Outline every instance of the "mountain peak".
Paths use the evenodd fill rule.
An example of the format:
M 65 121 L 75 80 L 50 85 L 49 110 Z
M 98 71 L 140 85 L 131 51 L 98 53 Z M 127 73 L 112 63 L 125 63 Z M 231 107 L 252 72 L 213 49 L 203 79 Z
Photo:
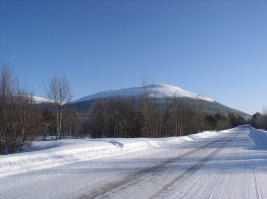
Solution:
M 184 97 L 196 99 L 203 100 L 211 102 L 214 102 L 214 100 L 210 98 L 200 95 L 186 91 L 178 87 L 166 84 L 150 84 L 152 85 L 147 85 L 146 88 L 148 91 L 151 97 L 159 98 L 174 97 Z M 112 90 L 105 91 L 101 92 L 73 101 L 73 103 L 88 101 L 95 99 L 101 98 L 120 97 L 132 97 L 141 95 L 143 93 L 144 87 L 142 86 L 140 87 L 136 87 L 120 89 Z
M 151 97 L 160 97 L 158 98 L 165 97 L 186 97 L 190 98 L 199 99 L 207 101 L 214 102 L 214 100 L 210 98 L 194 93 L 186 91 L 179 87 L 166 84 L 151 84 L 153 85 L 148 85 L 148 89 L 151 88 Z

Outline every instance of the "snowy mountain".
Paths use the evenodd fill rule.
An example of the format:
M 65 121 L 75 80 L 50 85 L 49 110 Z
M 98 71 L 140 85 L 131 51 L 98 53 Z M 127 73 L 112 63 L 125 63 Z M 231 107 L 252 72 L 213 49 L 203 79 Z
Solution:
M 45 98 L 37 96 L 33 96 L 33 102 L 36 104 L 47 103 L 52 102 L 52 100 Z
M 214 100 L 210 98 L 197 94 L 186 91 L 178 87 L 165 84 L 152 84 L 154 85 L 149 85 L 146 87 L 146 91 L 148 92 L 151 97 L 156 98 L 178 97 L 183 97 L 195 99 L 208 101 L 209 102 L 214 102 Z M 101 98 L 122 97 L 134 97 L 142 95 L 144 91 L 144 87 L 133 87 L 131 88 L 127 88 L 115 90 L 110 90 L 93 94 L 74 101 L 71 103 L 78 103 L 92 100 Z
M 165 103 L 167 98 L 173 97 L 177 97 L 177 99 L 184 103 L 188 104 L 192 108 L 199 108 L 199 104 L 201 104 L 202 110 L 208 113 L 213 114 L 217 113 L 224 114 L 234 113 L 248 119 L 250 118 L 250 115 L 219 103 L 212 99 L 208 97 L 190 92 L 184 90 L 178 87 L 164 84 L 155 84 L 146 86 L 146 90 L 152 98 L 154 104 L 159 106 Z M 114 90 L 110 90 L 90 95 L 71 102 L 66 105 L 70 107 L 81 113 L 88 113 L 88 110 L 93 106 L 94 102 L 98 99 L 104 99 L 102 98 L 109 99 L 118 97 L 121 98 L 131 98 L 134 100 L 144 92 L 144 87 L 133 87 L 131 88 L 127 88 Z

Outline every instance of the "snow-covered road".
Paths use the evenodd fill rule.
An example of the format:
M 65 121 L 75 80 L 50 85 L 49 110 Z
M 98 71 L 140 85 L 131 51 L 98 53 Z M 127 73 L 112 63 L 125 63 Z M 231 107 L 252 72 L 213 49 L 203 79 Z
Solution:
M 57 199 L 62 198 L 75 198 L 79 199 L 90 198 L 120 198 L 124 199 L 137 198 L 206 198 L 216 199 L 223 198 L 228 199 L 267 198 L 267 132 L 256 130 L 248 126 L 240 126 L 240 127 L 219 133 L 214 136 L 176 144 L 168 144 L 157 147 L 150 147 L 135 151 L 117 154 L 96 159 L 87 160 L 63 164 L 59 166 L 35 170 L 29 169 L 29 171 L 18 172 L 11 175 L 4 173 L 0 179 L 0 199 L 21 198 L 29 199 L 44 198 L 53 198 Z M 12 172 L 11 167 L 6 167 L 3 168 Z M 0 160 L 6 161 L 7 156 Z M 16 154 L 13 158 L 17 158 L 20 156 Z

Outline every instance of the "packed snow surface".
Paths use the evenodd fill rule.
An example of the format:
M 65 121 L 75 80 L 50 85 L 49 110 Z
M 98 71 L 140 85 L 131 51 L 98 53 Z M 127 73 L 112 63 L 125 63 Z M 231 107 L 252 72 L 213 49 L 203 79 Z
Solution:
M 214 100 L 210 98 L 200 95 L 186 91 L 178 87 L 165 84 L 156 84 L 152 85 L 149 85 L 145 88 L 151 97 L 161 98 L 170 97 L 185 97 L 204 100 L 207 101 L 214 102 Z M 119 97 L 129 97 L 138 96 L 144 93 L 144 87 L 135 87 L 131 88 L 128 88 L 115 90 L 111 90 L 97 93 L 77 100 L 72 102 L 75 103 L 80 102 L 87 101 L 100 98 Z
M 0 157 L 0 199 L 18 198 L 27 199 L 45 198 L 54 199 L 62 198 L 67 199 L 80 198 L 109 198 L 126 199 L 137 198 L 141 199 L 150 198 L 183 198 L 187 199 L 196 198 L 236 199 L 267 198 L 267 131 L 257 130 L 249 126 L 241 126 L 236 128 L 218 132 L 205 132 L 188 136 L 154 139 L 147 138 L 121 139 L 106 139 L 66 140 L 43 142 L 35 142 L 29 152 L 10 155 Z

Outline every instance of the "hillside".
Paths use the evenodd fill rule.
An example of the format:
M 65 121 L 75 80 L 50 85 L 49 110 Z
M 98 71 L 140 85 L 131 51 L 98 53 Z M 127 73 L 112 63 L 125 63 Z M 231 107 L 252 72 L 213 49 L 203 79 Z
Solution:
M 234 113 L 248 119 L 250 118 L 250 115 L 243 112 L 230 107 L 228 107 L 216 101 L 211 98 L 181 89 L 181 88 L 165 84 L 154 84 L 146 86 L 146 92 L 149 93 L 153 103 L 159 105 L 164 105 L 170 98 L 175 97 L 180 101 L 188 105 L 193 109 L 201 107 L 201 109 L 208 113 L 212 114 L 219 113 L 223 114 Z M 76 111 L 86 113 L 90 110 L 91 107 L 97 99 L 107 99 L 105 100 L 116 98 L 126 98 L 130 100 L 134 101 L 140 97 L 144 91 L 144 87 L 134 87 L 130 88 L 127 88 L 114 90 L 110 90 L 97 93 L 81 98 L 72 102 L 68 104 L 68 106 L 75 109 Z
M 104 91 L 81 98 L 72 102 L 73 103 L 78 103 L 92 100 L 101 98 L 122 97 L 136 97 L 142 95 L 145 89 L 148 94 L 153 98 L 161 98 L 180 97 L 184 97 L 194 99 L 203 100 L 211 102 L 214 102 L 214 100 L 210 98 L 201 95 L 186 91 L 178 87 L 165 84 L 153 84 L 145 87 L 136 87 L 120 89 Z

